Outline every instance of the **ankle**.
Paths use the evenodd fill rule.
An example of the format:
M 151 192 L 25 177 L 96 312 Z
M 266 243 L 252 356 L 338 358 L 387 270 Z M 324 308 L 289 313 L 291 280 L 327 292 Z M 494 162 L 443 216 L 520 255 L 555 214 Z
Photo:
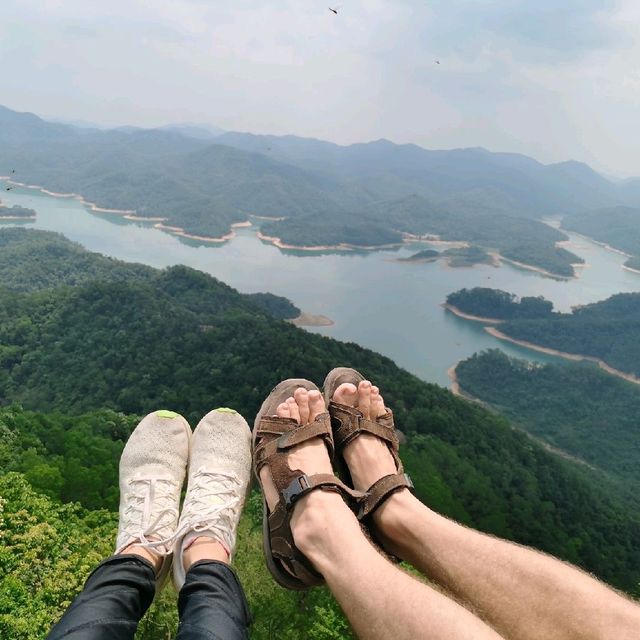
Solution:
M 341 544 L 340 538 L 351 535 L 350 528 L 355 528 L 359 534 L 359 526 L 355 517 L 340 495 L 336 492 L 317 490 L 303 497 L 296 506 L 291 522 L 291 529 L 295 544 L 298 548 L 317 568 L 337 556 Z
M 118 555 L 134 555 L 147 561 L 152 565 L 155 573 L 157 575 L 161 567 L 163 559 L 160 555 L 138 544 L 134 543 L 123 549 Z
M 193 540 L 186 549 L 182 550 L 183 558 L 183 564 L 185 572 L 188 572 L 190 568 L 194 563 L 205 560 L 223 562 L 228 564 L 230 559 L 227 551 L 223 545 L 212 537 L 202 536 Z
M 373 522 L 376 529 L 384 539 L 390 551 L 396 552 L 410 541 L 411 537 L 420 518 L 432 512 L 423 504 L 406 488 L 391 495 L 373 514 Z

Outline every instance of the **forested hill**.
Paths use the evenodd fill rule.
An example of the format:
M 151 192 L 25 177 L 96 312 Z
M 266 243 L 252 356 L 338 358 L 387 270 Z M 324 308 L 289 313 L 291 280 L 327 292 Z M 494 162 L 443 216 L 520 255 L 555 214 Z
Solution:
M 498 349 L 473 355 L 457 365 L 456 372 L 461 389 L 497 408 L 517 424 L 550 444 L 603 470 L 612 478 L 616 478 L 637 495 L 640 488 L 640 386 L 612 376 L 590 364 L 565 363 L 534 365 L 530 362 L 511 358 Z
M 78 285 L 95 281 L 157 284 L 160 271 L 144 265 L 128 263 L 87 251 L 80 245 L 72 242 L 60 234 L 36 230 L 16 229 L 0 229 L 0 287 L 19 292 L 38 291 L 68 285 Z M 199 300 L 194 297 L 190 302 L 193 308 L 200 307 L 209 308 L 231 298 L 234 306 L 249 312 L 264 311 L 279 319 L 296 318 L 301 311 L 287 299 L 270 293 L 240 294 L 215 279 L 205 276 L 209 297 Z M 172 291 L 180 295 L 179 273 L 181 268 L 172 269 L 173 277 Z
M 182 135 L 175 130 L 92 130 L 45 122 L 33 114 L 22 114 L 0 107 L 0 173 L 20 182 L 39 185 L 57 193 L 77 193 L 101 207 L 135 212 L 137 216 L 166 218 L 166 224 L 196 235 L 220 237 L 228 233 L 233 223 L 245 221 L 251 214 L 287 219 L 265 226 L 265 233 L 296 245 L 345 244 L 371 248 L 401 241 L 400 232 L 442 235 L 443 239 L 463 239 L 487 249 L 497 250 L 510 259 L 538 267 L 560 276 L 573 276 L 572 264 L 581 260 L 554 244 L 566 236 L 538 221 L 540 217 L 579 211 L 590 205 L 612 206 L 630 201 L 634 191 L 624 190 L 577 162 L 545 166 L 527 157 L 475 149 L 429 151 L 413 145 L 396 145 L 385 140 L 346 147 L 291 137 L 267 138 L 228 134 L 211 139 Z
M 632 267 L 637 264 L 640 259 L 640 207 L 621 207 L 607 208 L 564 217 L 562 223 L 564 228 L 581 233 L 633 256 L 627 264 Z

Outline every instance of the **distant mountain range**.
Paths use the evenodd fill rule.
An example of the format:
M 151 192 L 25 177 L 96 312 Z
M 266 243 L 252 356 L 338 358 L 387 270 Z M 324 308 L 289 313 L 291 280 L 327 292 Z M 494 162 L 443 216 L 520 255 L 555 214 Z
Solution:
M 224 236 L 233 223 L 245 221 L 250 214 L 285 219 L 268 224 L 265 233 L 293 245 L 345 244 L 366 247 L 399 243 L 403 234 L 436 234 L 445 239 L 463 239 L 564 277 L 572 274 L 578 258 L 554 246 L 565 237 L 537 221 L 542 218 L 578 213 L 589 209 L 640 204 L 640 179 L 614 183 L 583 164 L 571 161 L 546 166 L 524 155 L 491 152 L 481 148 L 432 151 L 413 145 L 398 145 L 386 140 L 346 146 L 292 136 L 270 136 L 226 132 L 204 125 L 169 125 L 160 129 L 123 128 L 104 130 L 47 122 L 30 113 L 19 113 L 0 106 L 0 174 L 15 170 L 15 180 L 40 185 L 54 192 L 75 192 L 104 208 L 135 210 L 139 216 L 167 218 L 167 224 L 199 236 Z

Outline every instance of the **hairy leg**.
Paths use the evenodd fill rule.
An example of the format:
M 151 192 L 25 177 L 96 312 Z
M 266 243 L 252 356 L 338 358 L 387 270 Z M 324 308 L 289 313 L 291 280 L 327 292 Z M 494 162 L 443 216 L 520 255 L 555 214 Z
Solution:
M 325 578 L 329 587 L 343 609 L 355 632 L 363 640 L 413 640 L 417 638 L 429 638 L 433 640 L 451 640 L 464 639 L 485 640 L 501 638 L 491 628 L 460 605 L 393 566 L 374 549 L 362 533 L 358 521 L 339 495 L 330 492 L 314 491 L 297 502 L 292 522 L 292 529 L 295 543 Z M 309 474 L 331 472 L 331 466 L 324 444 L 318 440 L 302 444 L 292 450 L 289 460 L 291 468 L 299 468 Z M 278 407 L 278 415 L 308 422 L 324 410 L 324 403 L 319 392 L 298 389 L 293 397 Z M 268 504 L 272 509 L 277 501 L 277 493 L 270 477 L 268 467 L 261 469 L 261 478 Z
M 577 568 L 547 555 L 464 527 L 433 512 L 406 491 L 391 497 L 374 516 L 378 531 L 383 533 L 386 548 L 409 562 L 461 600 L 470 603 L 489 622 L 504 635 L 515 640 L 532 640 L 542 638 L 549 640 L 631 640 L 640 634 L 640 607 Z
M 376 534 L 387 550 L 408 562 L 478 613 L 503 635 L 514 640 L 591 640 L 624 640 L 638 637 L 640 626 L 640 607 L 575 567 L 544 554 L 464 527 L 430 510 L 405 489 L 391 496 L 372 516 Z M 356 489 L 365 490 L 381 477 L 395 471 L 393 460 L 385 444 L 374 436 L 362 435 L 347 446 L 344 452 Z M 356 405 L 369 417 L 381 416 L 386 410 L 378 389 L 366 380 L 358 386 L 344 384 L 336 390 L 335 399 L 344 404 Z

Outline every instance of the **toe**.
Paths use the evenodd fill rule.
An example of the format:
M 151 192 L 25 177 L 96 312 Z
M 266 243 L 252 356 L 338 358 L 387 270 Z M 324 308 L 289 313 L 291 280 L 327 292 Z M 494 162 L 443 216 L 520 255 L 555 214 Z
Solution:
M 357 401 L 357 390 L 356 386 L 350 383 L 344 383 L 339 385 L 335 391 L 332 399 L 336 402 L 349 406 L 355 406 Z
M 308 393 L 309 403 L 309 422 L 313 421 L 318 415 L 326 411 L 325 404 L 321 393 L 317 390 L 313 390 Z
M 384 402 L 383 397 L 380 395 L 379 388 L 374 385 L 371 390 L 371 405 L 372 415 L 375 417 L 381 416 L 387 412 Z
M 300 424 L 300 413 L 298 405 L 294 397 L 290 397 L 286 401 L 288 405 L 290 413 L 290 417 L 294 419 Z
M 363 414 L 367 418 L 371 417 L 371 394 L 372 384 L 367 380 L 359 382 L 358 389 L 358 402 L 357 404 L 358 408 Z
M 294 394 L 294 398 L 296 403 L 298 407 L 300 424 L 304 425 L 309 422 L 309 398 L 307 389 L 300 387 L 295 390 Z
M 288 404 L 285 402 L 286 403 L 281 403 L 277 408 L 276 415 L 279 417 L 286 417 L 286 418 L 290 417 L 290 412 Z

